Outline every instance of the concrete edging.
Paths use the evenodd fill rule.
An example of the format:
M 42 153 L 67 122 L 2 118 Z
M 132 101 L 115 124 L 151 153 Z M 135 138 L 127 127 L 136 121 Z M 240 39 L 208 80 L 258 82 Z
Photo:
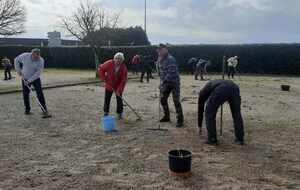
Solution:
M 60 88 L 67 87 L 76 86 L 92 84 L 103 83 L 102 81 L 98 80 L 91 80 L 93 81 L 77 82 L 65 83 L 65 84 L 49 85 L 43 86 L 44 91 L 46 89 L 48 89 Z M 20 87 L 19 89 L 9 90 L 5 91 L 4 89 L 4 91 L 0 91 L 0 95 L 10 94 L 22 92 L 22 90 Z M 134 78 L 129 78 L 128 80 L 136 79 L 136 77 L 132 77 Z

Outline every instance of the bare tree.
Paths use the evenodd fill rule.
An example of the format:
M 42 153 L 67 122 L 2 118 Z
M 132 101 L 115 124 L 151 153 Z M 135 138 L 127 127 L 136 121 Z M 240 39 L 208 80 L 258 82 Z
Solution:
M 26 16 L 25 7 L 21 5 L 20 0 L 0 0 L 0 35 L 7 36 L 13 35 L 20 34 L 25 32 L 24 27 L 24 23 L 26 20 Z
M 93 36 L 89 34 L 91 34 L 104 28 L 115 28 L 118 26 L 120 18 L 120 13 L 113 14 L 111 15 L 107 13 L 105 9 L 97 4 L 93 3 L 89 0 L 85 0 L 87 1 L 82 1 L 77 9 L 70 17 L 66 17 L 62 18 L 62 27 L 70 34 L 78 39 L 82 41 L 83 40 L 88 36 Z M 88 40 L 90 45 L 93 45 L 93 40 L 91 39 L 89 40 Z

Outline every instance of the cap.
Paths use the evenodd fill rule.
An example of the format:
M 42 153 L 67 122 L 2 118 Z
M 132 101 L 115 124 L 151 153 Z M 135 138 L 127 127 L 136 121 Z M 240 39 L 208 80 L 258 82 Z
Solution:
M 157 48 L 158 49 L 168 48 L 167 47 L 167 45 L 160 43 Z
M 31 50 L 31 53 L 39 53 L 39 55 L 41 51 L 39 50 L 41 49 L 35 48 Z

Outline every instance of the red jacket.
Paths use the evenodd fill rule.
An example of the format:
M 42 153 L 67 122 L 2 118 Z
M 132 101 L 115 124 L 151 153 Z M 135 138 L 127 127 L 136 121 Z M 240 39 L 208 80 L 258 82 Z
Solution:
M 135 55 L 132 60 L 132 64 L 137 65 L 135 64 L 140 64 L 141 62 L 141 58 L 139 57 L 141 56 Z
M 98 66 L 98 74 L 101 80 L 105 81 L 105 86 L 106 90 L 110 91 L 114 91 L 118 93 L 120 95 L 122 95 L 125 88 L 126 83 L 127 79 L 127 68 L 125 64 L 124 63 L 120 65 L 119 71 L 116 74 L 115 71 L 115 65 L 114 60 L 109 60 L 104 63 Z

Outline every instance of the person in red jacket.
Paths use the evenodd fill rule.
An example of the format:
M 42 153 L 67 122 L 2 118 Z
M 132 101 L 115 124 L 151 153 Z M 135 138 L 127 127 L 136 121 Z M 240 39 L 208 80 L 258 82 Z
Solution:
M 141 62 L 141 57 L 139 55 L 135 55 L 132 60 L 132 68 L 133 74 L 139 75 L 138 74 L 139 66 Z
M 106 61 L 106 62 L 98 66 L 98 73 L 101 80 L 105 82 L 105 93 L 104 112 L 104 116 L 107 116 L 109 113 L 111 97 L 114 92 L 116 94 L 117 104 L 117 113 L 119 117 L 119 119 L 122 119 L 123 108 L 123 104 L 122 95 L 125 88 L 126 83 L 127 79 L 127 68 L 125 64 L 124 63 L 125 57 L 124 59 L 124 54 L 119 52 L 120 53 L 115 54 L 114 59 Z

